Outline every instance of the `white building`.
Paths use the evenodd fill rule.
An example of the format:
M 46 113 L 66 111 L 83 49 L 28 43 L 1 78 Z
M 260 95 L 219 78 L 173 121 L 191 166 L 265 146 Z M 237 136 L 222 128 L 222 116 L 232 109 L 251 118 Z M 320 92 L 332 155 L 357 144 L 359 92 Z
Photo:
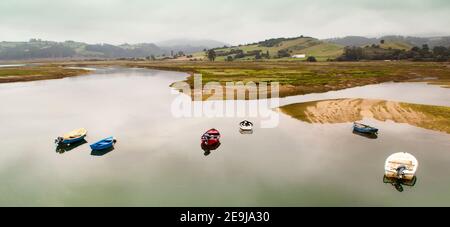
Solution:
M 306 54 L 295 54 L 297 55 L 293 55 L 292 58 L 306 58 Z

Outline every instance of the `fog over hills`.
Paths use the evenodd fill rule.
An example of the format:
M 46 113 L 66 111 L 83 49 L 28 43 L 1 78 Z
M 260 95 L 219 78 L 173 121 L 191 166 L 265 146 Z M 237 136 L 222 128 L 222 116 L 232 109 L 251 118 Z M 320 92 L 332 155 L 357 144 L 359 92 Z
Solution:
M 208 49 L 213 48 L 224 46 L 229 46 L 230 44 L 214 40 L 210 40 L 206 39 L 202 40 L 190 39 L 173 39 L 160 42 L 158 42 L 154 43 L 159 46 L 165 47 L 184 46 L 199 47 L 203 47 Z

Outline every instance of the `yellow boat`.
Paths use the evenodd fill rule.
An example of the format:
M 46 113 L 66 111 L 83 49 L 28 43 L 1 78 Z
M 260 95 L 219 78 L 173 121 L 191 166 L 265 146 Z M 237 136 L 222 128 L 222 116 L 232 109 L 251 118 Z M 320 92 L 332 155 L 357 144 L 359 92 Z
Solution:
M 69 144 L 81 141 L 85 138 L 87 134 L 87 130 L 83 128 L 79 128 L 81 129 L 74 130 L 70 132 L 65 134 L 61 137 L 58 137 L 55 141 L 55 143 L 62 144 Z

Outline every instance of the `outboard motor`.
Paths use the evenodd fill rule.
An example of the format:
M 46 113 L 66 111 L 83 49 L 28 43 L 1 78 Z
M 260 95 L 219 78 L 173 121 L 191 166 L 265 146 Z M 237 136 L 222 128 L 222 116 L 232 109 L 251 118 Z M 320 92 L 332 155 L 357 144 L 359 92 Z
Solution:
M 57 137 L 59 138 L 55 139 L 55 143 L 57 144 L 61 144 L 64 140 L 65 139 L 61 137 Z
M 403 179 L 405 174 L 404 172 L 408 169 L 404 166 L 399 166 L 401 167 L 398 167 L 396 171 L 397 171 L 397 177 L 401 179 Z

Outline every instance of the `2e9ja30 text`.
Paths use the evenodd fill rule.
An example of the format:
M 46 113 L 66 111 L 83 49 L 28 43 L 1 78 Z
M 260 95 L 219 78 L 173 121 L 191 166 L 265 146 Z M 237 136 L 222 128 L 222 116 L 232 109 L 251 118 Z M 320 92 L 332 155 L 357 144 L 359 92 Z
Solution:
M 242 223 L 261 222 L 269 222 L 270 220 L 270 213 L 268 212 L 225 212 L 224 218 L 223 221 L 226 222 L 237 222 Z

